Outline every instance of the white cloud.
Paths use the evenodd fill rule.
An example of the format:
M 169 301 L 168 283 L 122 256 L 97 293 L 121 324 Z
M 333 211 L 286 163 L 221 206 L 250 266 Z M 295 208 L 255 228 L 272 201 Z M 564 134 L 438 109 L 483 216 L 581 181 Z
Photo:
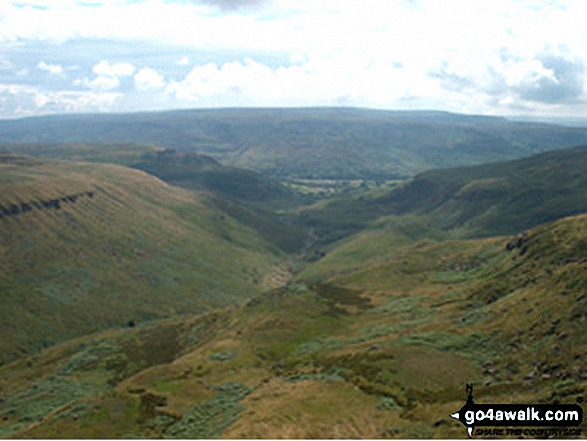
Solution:
M 92 71 L 97 75 L 109 77 L 121 77 L 130 76 L 135 72 L 135 67 L 131 63 L 125 62 L 120 62 L 111 64 L 107 61 L 103 60 L 97 64 L 93 67 Z
M 63 73 L 63 69 L 62 66 L 54 64 L 47 64 L 46 62 L 42 61 L 38 63 L 37 67 L 38 69 L 46 71 L 50 73 L 50 74 L 59 75 Z
M 134 77 L 135 84 L 138 90 L 142 91 L 146 91 L 160 89 L 165 86 L 165 82 L 163 76 L 154 70 L 149 68 L 142 68 Z
M 521 61 L 509 60 L 505 63 L 504 63 L 502 72 L 508 86 L 516 86 L 522 83 L 526 83 L 535 81 L 541 78 L 547 78 L 556 81 L 552 69 L 546 69 L 540 61 L 535 59 L 526 59 Z
M 587 6 L 582 0 L 565 2 L 566 12 L 546 1 L 514 1 L 496 0 L 486 3 L 455 0 L 448 5 L 434 0 L 422 1 L 420 8 L 412 8 L 405 1 L 371 0 L 365 4 L 351 0 L 309 0 L 265 2 L 254 14 L 211 14 L 209 8 L 197 2 L 168 2 L 164 0 L 144 0 L 140 2 L 106 1 L 99 7 L 82 6 L 73 1 L 47 1 L 34 3 L 46 6 L 46 11 L 27 7 L 18 7 L 10 2 L 0 2 L 0 40 L 13 41 L 20 39 L 37 39 L 102 38 L 140 41 L 145 40 L 184 44 L 197 48 L 305 51 L 364 47 L 368 49 L 385 45 L 393 52 L 402 52 L 415 58 L 414 49 L 434 54 L 461 47 L 480 48 L 507 43 L 516 50 L 536 52 L 546 44 L 556 47 L 562 42 L 585 53 L 584 42 L 576 35 L 585 33 L 583 23 Z
M 488 2 L 422 0 L 418 2 L 379 0 L 360 2 L 353 0 L 299 0 L 245 1 L 251 8 L 239 9 L 229 0 L 183 1 L 153 0 L 100 0 L 101 6 L 84 6 L 74 0 L 32 0 L 28 6 L 11 2 L 0 2 L 0 44 L 8 48 L 27 42 L 52 42 L 85 41 L 90 49 L 79 59 L 59 60 L 64 66 L 79 65 L 93 74 L 74 83 L 95 91 L 125 90 L 125 103 L 131 103 L 134 95 L 147 90 L 174 106 L 178 101 L 210 105 L 321 105 L 338 102 L 375 107 L 397 108 L 412 105 L 482 113 L 513 112 L 516 105 L 525 105 L 535 98 L 548 100 L 535 108 L 541 113 L 558 105 L 557 98 L 565 99 L 568 113 L 577 112 L 570 102 L 586 99 L 576 91 L 587 89 L 579 60 L 587 60 L 587 29 L 584 25 L 587 3 L 582 0 L 559 2 L 547 0 L 495 0 Z M 112 42 L 117 51 L 109 61 L 91 56 L 106 52 L 90 48 L 96 40 Z M 18 63 L 3 53 L 0 70 L 34 68 L 35 64 Z M 145 41 L 154 49 L 143 53 L 124 48 L 130 42 L 134 47 Z M 56 74 L 60 65 L 42 62 L 37 67 Z M 178 66 L 196 66 L 186 77 Z M 173 47 L 173 55 L 161 62 L 161 54 Z M 545 65 L 544 57 L 554 57 L 559 63 Z M 146 101 L 137 96 L 135 105 L 139 111 Z M 132 62 L 112 62 L 115 56 Z M 132 78 L 136 88 L 125 88 Z M 137 71 L 136 66 L 151 66 Z
M 197 66 L 181 81 L 174 81 L 169 84 L 167 92 L 173 94 L 178 100 L 195 101 L 227 93 L 247 96 L 264 101 L 271 98 L 278 99 L 289 97 L 293 94 L 297 95 L 304 94 L 301 85 L 305 80 L 304 75 L 301 68 L 296 66 L 287 68 L 272 69 L 249 58 L 242 63 L 237 61 L 226 63 L 220 66 L 213 63 Z
M 108 76 L 98 76 L 91 80 L 86 78 L 82 79 L 75 80 L 72 85 L 79 86 L 83 86 L 95 90 L 109 91 L 118 88 L 120 85 L 120 81 L 118 77 Z
M 13 64 L 10 61 L 3 58 L 0 58 L 0 71 L 5 70 L 9 70 L 13 68 Z
M 118 88 L 121 84 L 120 78 L 129 77 L 134 73 L 135 67 L 130 63 L 126 62 L 110 63 L 105 60 L 103 60 L 93 66 L 92 71 L 96 76 L 92 79 L 86 78 L 78 79 L 73 82 L 73 85 L 78 86 L 83 86 L 93 90 L 104 91 L 110 91 Z
M 6 118 L 21 117 L 42 114 L 106 111 L 111 109 L 114 104 L 122 95 L 117 93 L 103 93 L 72 91 L 47 91 L 36 87 L 8 84 L 0 84 L 0 117 Z
M 362 53 L 349 53 L 332 54 L 322 57 L 311 57 L 308 61 L 292 65 L 275 67 L 247 58 L 244 62 L 236 61 L 221 64 L 209 63 L 195 67 L 186 77 L 179 81 L 172 81 L 165 91 L 181 101 L 190 101 L 200 105 L 209 105 L 215 101 L 223 105 L 228 105 L 222 98 L 248 99 L 256 105 L 336 105 L 342 102 L 346 105 L 365 105 L 384 107 L 390 103 L 396 103 L 416 93 L 425 96 L 440 97 L 443 93 L 436 80 L 417 70 L 399 67 L 398 63 L 387 60 L 372 61 Z

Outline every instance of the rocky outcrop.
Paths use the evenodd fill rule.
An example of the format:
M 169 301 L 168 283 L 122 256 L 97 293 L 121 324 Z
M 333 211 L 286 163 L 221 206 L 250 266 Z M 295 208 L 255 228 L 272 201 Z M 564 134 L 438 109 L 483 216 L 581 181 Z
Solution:
M 82 192 L 68 195 L 52 199 L 39 199 L 26 202 L 21 201 L 17 202 L 11 202 L 0 204 L 0 220 L 16 216 L 37 210 L 59 210 L 62 208 L 62 204 L 74 204 L 81 198 L 86 198 L 93 199 L 95 195 L 94 191 L 89 190 Z

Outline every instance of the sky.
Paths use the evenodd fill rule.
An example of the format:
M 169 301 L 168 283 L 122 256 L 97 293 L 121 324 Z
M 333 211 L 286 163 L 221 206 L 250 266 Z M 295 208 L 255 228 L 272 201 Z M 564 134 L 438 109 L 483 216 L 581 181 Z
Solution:
M 188 108 L 237 107 L 351 106 L 384 109 L 428 109 L 487 115 L 583 118 L 587 113 L 587 1 L 523 0 L 94 0 L 0 0 L 0 119 L 49 114 L 100 112 L 128 112 Z

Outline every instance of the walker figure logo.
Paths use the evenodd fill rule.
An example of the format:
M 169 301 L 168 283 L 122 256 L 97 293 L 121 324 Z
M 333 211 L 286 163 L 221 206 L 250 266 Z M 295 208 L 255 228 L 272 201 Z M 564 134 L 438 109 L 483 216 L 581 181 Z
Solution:
M 475 404 L 473 397 L 473 384 L 466 384 L 467 398 L 466 404 L 457 412 L 450 415 L 462 422 L 467 429 L 469 436 L 473 436 L 474 427 L 510 427 L 507 432 L 501 429 L 485 432 L 492 435 L 520 435 L 522 431 L 513 427 L 525 426 L 530 427 L 575 427 L 580 425 L 583 419 L 583 409 L 577 404 Z M 580 428 L 573 431 L 558 429 L 549 429 L 548 433 L 556 435 L 560 433 L 570 435 L 580 434 Z M 529 431 L 523 434 L 537 435 L 546 433 L 545 429 Z

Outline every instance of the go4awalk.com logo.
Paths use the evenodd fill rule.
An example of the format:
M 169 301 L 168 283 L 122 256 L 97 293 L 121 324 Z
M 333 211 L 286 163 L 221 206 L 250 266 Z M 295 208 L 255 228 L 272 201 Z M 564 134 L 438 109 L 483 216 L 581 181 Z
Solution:
M 583 422 L 583 409 L 577 404 L 475 404 L 473 397 L 473 388 L 472 384 L 467 384 L 467 403 L 457 412 L 450 416 L 459 420 L 467 429 L 469 436 L 476 435 L 505 436 L 554 437 L 561 436 L 581 436 L 581 430 L 577 427 Z M 490 426 L 493 429 L 485 429 Z

